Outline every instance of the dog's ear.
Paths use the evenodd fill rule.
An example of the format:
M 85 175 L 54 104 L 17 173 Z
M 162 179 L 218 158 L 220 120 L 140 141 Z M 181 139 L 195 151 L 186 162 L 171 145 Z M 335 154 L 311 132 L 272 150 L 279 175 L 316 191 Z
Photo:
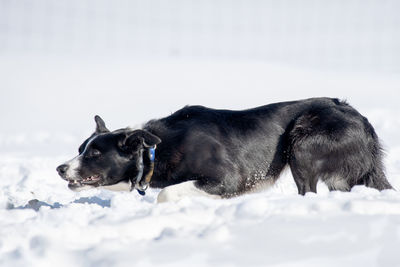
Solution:
M 161 139 L 157 136 L 145 130 L 141 130 L 141 136 L 143 139 L 143 145 L 146 147 L 153 147 L 161 143 Z
M 145 130 L 135 130 L 126 134 L 124 139 L 119 144 L 121 148 L 124 148 L 124 150 L 132 151 L 136 151 L 141 147 L 153 147 L 158 144 L 161 143 L 161 139 L 155 135 Z
M 96 115 L 94 118 L 96 123 L 96 130 L 95 132 L 96 134 L 109 132 L 110 131 L 106 128 L 105 123 L 103 120 L 100 116 Z

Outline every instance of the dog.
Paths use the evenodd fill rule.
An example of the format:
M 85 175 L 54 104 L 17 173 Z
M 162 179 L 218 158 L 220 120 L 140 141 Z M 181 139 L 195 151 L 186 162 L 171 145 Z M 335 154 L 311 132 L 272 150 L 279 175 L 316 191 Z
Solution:
M 212 109 L 201 106 L 187 106 L 164 118 L 149 121 L 140 129 L 132 129 L 128 128 L 111 131 L 107 129 L 103 120 L 99 116 L 95 116 L 96 130 L 79 148 L 79 155 L 56 168 L 58 174 L 69 182 L 68 187 L 76 191 L 96 187 L 112 188 L 121 184 L 144 194 L 147 187 L 162 188 L 158 196 L 158 202 L 172 201 L 187 196 L 206 196 L 214 198 L 230 198 L 273 184 L 278 178 L 285 166 L 289 166 L 299 193 L 303 195 L 309 192 L 317 192 L 317 182 L 322 181 L 332 190 L 349 191 L 355 185 L 364 185 L 380 190 L 392 188 L 385 176 L 382 160 L 382 149 L 374 129 L 367 119 L 344 101 L 331 98 L 313 98 L 297 101 L 276 103 L 242 111 L 220 110 Z

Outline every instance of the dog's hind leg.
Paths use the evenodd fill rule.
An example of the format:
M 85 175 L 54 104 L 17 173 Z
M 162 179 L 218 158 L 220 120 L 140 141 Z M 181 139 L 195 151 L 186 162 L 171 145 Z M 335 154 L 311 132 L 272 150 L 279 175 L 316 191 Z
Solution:
M 351 187 L 352 177 L 357 175 L 360 158 L 362 153 L 359 138 L 346 133 L 349 127 L 332 111 L 322 110 L 318 110 L 304 115 L 297 119 L 289 136 L 289 141 L 290 145 L 289 149 L 288 160 L 292 173 L 294 179 L 298 188 L 298 192 L 303 195 L 308 192 L 316 192 L 318 180 L 320 179 L 325 182 L 330 190 L 334 190 L 349 191 Z M 361 170 L 364 167 L 360 166 Z
M 353 185 L 351 177 L 357 177 L 356 171 L 358 171 L 356 167 L 352 166 L 353 162 L 345 154 L 340 161 L 336 156 L 337 152 L 330 148 L 330 146 L 323 146 L 319 148 L 319 151 L 313 151 L 309 145 L 316 145 L 311 142 L 302 149 L 298 147 L 292 153 L 289 163 L 293 177 L 298 189 L 298 193 L 303 195 L 308 192 L 317 192 L 317 184 L 320 179 L 322 181 L 328 186 L 329 190 L 349 191 Z M 305 153 L 308 149 L 311 153 Z
M 310 160 L 298 155 L 297 156 L 293 155 L 289 161 L 290 168 L 295 182 L 298 189 L 298 193 L 302 195 L 308 192 L 312 192 L 316 193 L 317 187 L 318 177 L 313 173 L 312 169 L 308 168 L 307 165 L 312 164 Z
M 361 184 L 381 190 L 392 188 L 384 174 L 382 162 L 382 154 L 377 137 L 372 127 L 365 118 L 349 107 L 343 109 L 317 109 L 303 115 L 296 120 L 289 135 L 289 163 L 300 194 L 304 194 L 310 191 L 315 192 L 318 179 L 322 180 L 332 190 L 349 191 L 354 185 Z
M 201 189 L 197 184 L 198 182 L 193 180 L 192 181 L 188 181 L 184 182 L 174 185 L 168 186 L 161 190 L 157 198 L 157 202 L 159 203 L 173 201 L 177 201 L 183 198 L 188 197 L 207 197 L 216 199 L 221 198 L 219 195 L 210 194 Z

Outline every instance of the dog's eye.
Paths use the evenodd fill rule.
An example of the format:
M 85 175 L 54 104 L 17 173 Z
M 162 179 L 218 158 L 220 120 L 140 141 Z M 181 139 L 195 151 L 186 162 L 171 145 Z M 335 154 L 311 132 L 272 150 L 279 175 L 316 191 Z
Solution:
M 101 153 L 99 150 L 95 149 L 90 149 L 88 152 L 87 156 L 90 157 L 98 157 L 102 154 Z

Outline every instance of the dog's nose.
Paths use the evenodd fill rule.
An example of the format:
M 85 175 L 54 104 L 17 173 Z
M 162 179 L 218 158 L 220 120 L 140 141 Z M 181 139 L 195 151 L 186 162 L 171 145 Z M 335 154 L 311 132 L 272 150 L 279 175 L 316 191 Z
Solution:
M 67 164 L 63 164 L 61 165 L 56 168 L 57 171 L 61 177 L 65 177 L 64 176 L 66 173 L 69 167 Z

